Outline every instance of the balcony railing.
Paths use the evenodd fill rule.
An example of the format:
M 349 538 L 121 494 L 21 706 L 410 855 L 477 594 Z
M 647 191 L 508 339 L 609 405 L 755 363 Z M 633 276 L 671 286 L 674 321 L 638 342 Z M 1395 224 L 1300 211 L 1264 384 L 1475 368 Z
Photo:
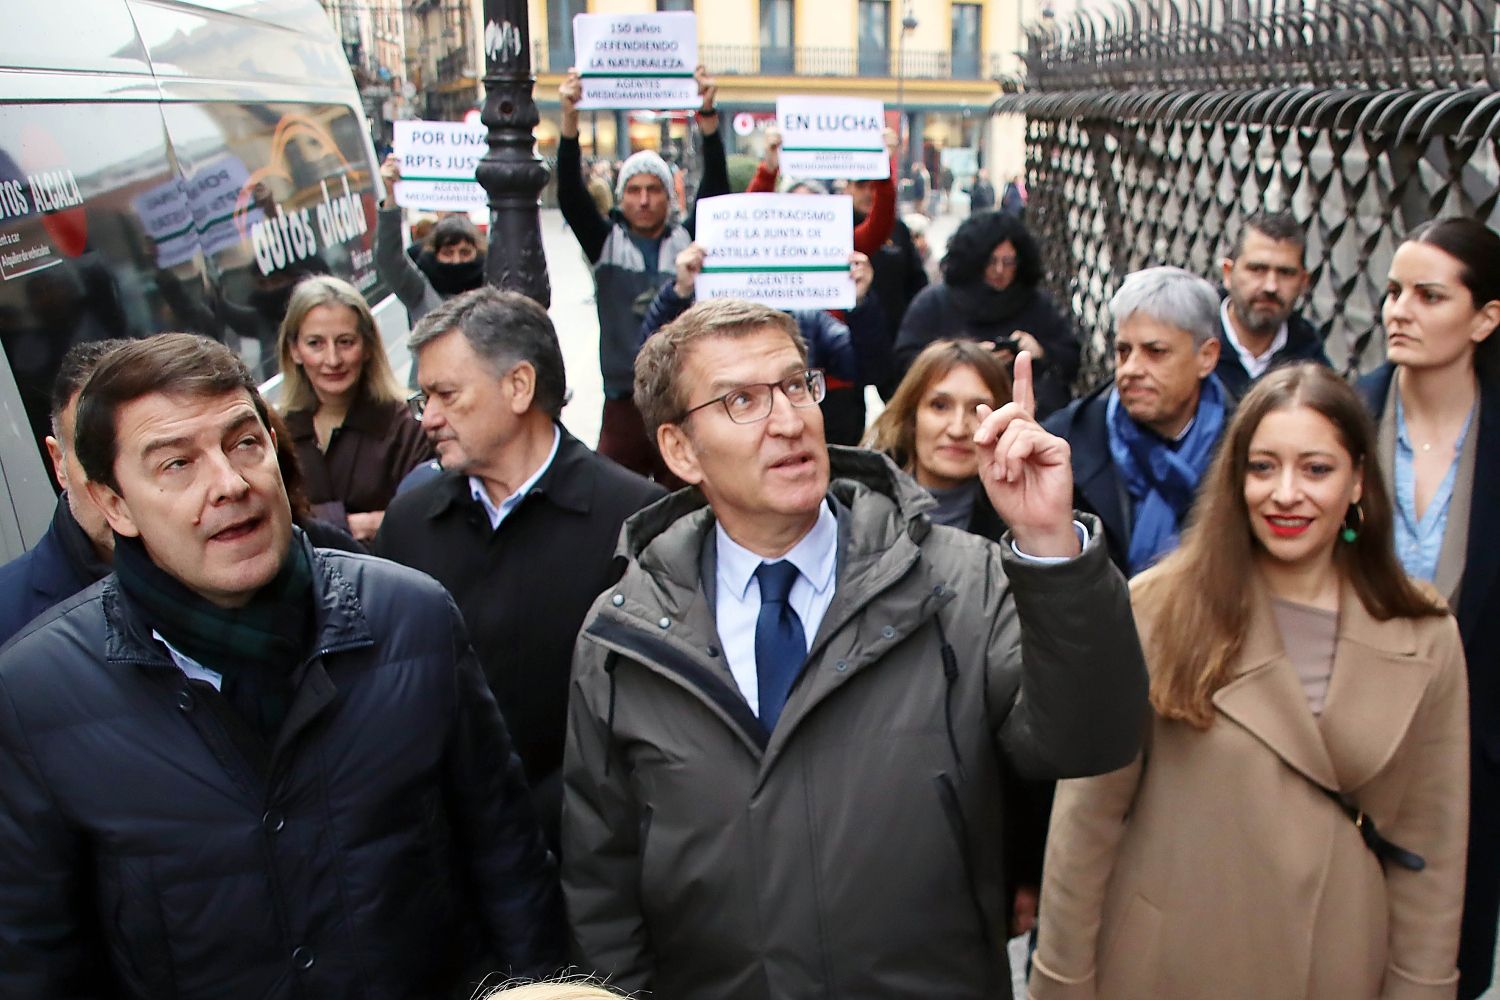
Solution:
M 785 75 L 847 77 L 898 77 L 898 53 L 894 50 L 810 47 L 778 47 L 707 45 L 700 47 L 700 55 L 711 73 L 719 75 Z M 909 79 L 954 79 L 965 80 L 992 79 L 1002 75 L 999 53 L 959 52 L 908 49 L 900 54 L 899 74 Z

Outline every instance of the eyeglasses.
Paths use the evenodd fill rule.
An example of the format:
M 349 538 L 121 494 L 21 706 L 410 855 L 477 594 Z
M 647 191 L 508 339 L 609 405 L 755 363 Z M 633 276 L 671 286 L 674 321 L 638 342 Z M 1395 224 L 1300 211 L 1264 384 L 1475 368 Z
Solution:
M 820 369 L 806 369 L 776 382 L 748 384 L 736 387 L 723 395 L 688 409 L 679 422 L 683 422 L 695 412 L 718 403 L 722 405 L 730 420 L 739 424 L 747 424 L 764 420 L 771 414 L 774 404 L 774 390 L 780 389 L 792 406 L 802 408 L 816 405 L 824 399 L 826 392 L 825 372 Z
M 427 393 L 421 391 L 417 391 L 408 397 L 405 401 L 410 414 L 418 421 L 422 419 L 428 399 Z

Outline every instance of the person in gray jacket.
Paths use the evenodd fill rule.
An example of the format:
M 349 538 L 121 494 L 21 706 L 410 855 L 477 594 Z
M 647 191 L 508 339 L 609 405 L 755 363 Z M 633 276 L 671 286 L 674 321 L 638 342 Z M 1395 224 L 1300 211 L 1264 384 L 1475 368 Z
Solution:
M 578 964 L 625 990 L 684 1000 L 939 996 L 952 1000 L 1009 995 L 1002 844 L 1001 755 L 1029 778 L 1057 778 L 1107 772 L 1134 758 L 1147 719 L 1146 676 L 1123 579 L 1109 560 L 1097 519 L 1072 512 L 1068 446 L 1035 423 L 1030 355 L 1017 358 L 1014 402 L 986 416 L 978 432 L 984 489 L 1011 530 L 999 544 L 930 522 L 931 498 L 881 455 L 826 446 L 819 406 L 825 386 L 790 318 L 768 307 L 722 299 L 697 305 L 653 336 L 636 360 L 635 397 L 667 463 L 690 487 L 655 503 L 626 522 L 619 550 L 624 576 L 593 605 L 576 649 L 564 774 L 564 881 Z

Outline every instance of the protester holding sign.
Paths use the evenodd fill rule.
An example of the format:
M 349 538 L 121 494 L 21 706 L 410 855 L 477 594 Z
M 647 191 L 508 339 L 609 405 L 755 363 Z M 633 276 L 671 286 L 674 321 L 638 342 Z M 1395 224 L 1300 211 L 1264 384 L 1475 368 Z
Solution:
M 809 366 L 824 369 L 826 381 L 852 386 L 878 383 L 888 379 L 893 368 L 890 342 L 885 338 L 883 312 L 877 295 L 871 292 L 873 272 L 867 255 L 856 251 L 849 255 L 849 273 L 854 285 L 855 307 L 846 312 L 814 309 L 785 309 L 797 322 L 799 331 L 807 345 Z M 640 343 L 686 311 L 695 301 L 698 277 L 706 259 L 705 247 L 695 242 L 677 256 L 675 280 L 664 283 L 646 315 L 640 330 Z M 831 443 L 855 445 L 863 432 L 863 409 L 856 423 L 842 419 L 842 410 L 828 407 L 826 394 L 823 403 L 826 436 Z
M 896 194 L 894 184 L 888 176 L 884 179 L 850 181 L 849 195 L 854 198 L 857 212 L 859 203 L 868 195 L 869 207 L 867 213 L 854 224 L 854 250 L 873 257 L 890 238 L 895 220 Z M 766 152 L 745 193 L 772 193 L 777 187 L 783 135 L 773 124 L 766 129 Z M 808 187 L 808 181 L 800 179 L 788 186 L 787 193 L 821 194 L 826 192 Z M 898 140 L 894 131 L 887 128 L 885 138 L 889 154 L 893 156 Z
M 390 155 L 382 162 L 381 175 L 387 194 L 377 214 L 375 264 L 381 280 L 392 289 L 408 311 L 410 321 L 413 325 L 448 298 L 484 284 L 484 242 L 473 225 L 464 215 L 453 215 L 439 221 L 415 262 L 404 252 L 401 232 L 402 209 L 395 204 L 391 195 L 402 176 L 401 163 L 395 155 Z
M 557 166 L 559 207 L 594 271 L 600 331 L 600 356 L 605 394 L 598 451 L 639 474 L 665 479 L 667 472 L 648 437 L 632 398 L 635 360 L 640 324 L 662 280 L 673 273 L 676 257 L 693 240 L 694 220 L 677 221 L 672 172 L 659 155 L 646 149 L 635 154 L 622 164 L 617 181 L 618 208 L 607 214 L 600 214 L 582 178 L 578 104 L 584 88 L 577 68 L 570 69 L 559 89 L 561 124 Z M 703 138 L 704 173 L 699 188 L 700 199 L 728 193 L 729 181 L 715 98 L 716 85 L 700 65 L 695 75 L 700 101 L 697 119 Z

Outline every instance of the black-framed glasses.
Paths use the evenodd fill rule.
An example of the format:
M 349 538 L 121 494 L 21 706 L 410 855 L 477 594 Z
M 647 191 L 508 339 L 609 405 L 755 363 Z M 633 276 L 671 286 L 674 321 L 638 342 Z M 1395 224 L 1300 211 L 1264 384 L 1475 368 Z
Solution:
M 426 393 L 420 390 L 408 396 L 405 402 L 410 413 L 416 420 L 420 421 L 424 413 L 428 398 Z
M 722 405 L 731 421 L 741 424 L 753 423 L 766 419 L 771 414 L 774 404 L 774 391 L 779 389 L 794 407 L 815 406 L 824 399 L 826 392 L 826 379 L 823 369 L 809 368 L 775 382 L 749 384 L 739 386 L 720 396 L 690 408 L 682 416 L 682 422 L 695 412 L 718 403 Z

